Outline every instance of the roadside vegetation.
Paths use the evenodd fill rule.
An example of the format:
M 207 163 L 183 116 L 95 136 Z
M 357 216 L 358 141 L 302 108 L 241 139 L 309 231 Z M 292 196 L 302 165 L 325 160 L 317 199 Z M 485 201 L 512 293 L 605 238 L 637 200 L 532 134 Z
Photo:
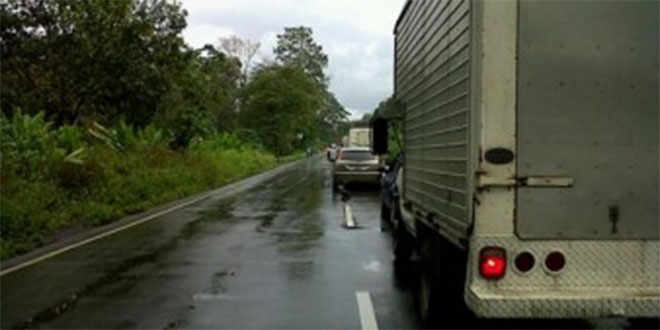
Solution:
M 58 233 L 104 224 L 163 203 L 226 184 L 301 157 L 307 148 L 320 149 L 322 145 L 338 141 L 346 133 L 348 114 L 328 88 L 328 80 L 324 72 L 329 60 L 314 40 L 312 30 L 305 27 L 285 27 L 274 50 L 275 60 L 257 62 L 255 56 L 260 44 L 237 36 L 219 39 L 217 44 L 195 49 L 184 42 L 180 34 L 186 25 L 186 13 L 178 2 L 162 0 L 62 0 L 42 1 L 18 0 L 0 3 L 1 77 L 0 154 L 0 244 L 2 260 L 27 252 L 55 240 Z

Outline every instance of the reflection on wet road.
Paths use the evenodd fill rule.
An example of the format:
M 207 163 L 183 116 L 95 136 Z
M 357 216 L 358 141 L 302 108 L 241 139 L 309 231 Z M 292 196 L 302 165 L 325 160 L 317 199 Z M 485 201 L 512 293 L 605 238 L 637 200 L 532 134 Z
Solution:
M 2 327 L 26 326 L 48 328 L 361 328 L 356 292 L 369 292 L 379 328 L 418 328 L 411 296 L 404 286 L 397 285 L 393 270 L 390 237 L 380 232 L 378 190 L 352 192 L 350 203 L 360 229 L 346 230 L 341 225 L 344 204 L 340 197 L 332 194 L 328 163 L 315 158 L 303 161 L 287 170 L 233 196 L 216 196 L 160 217 L 155 220 L 63 254 L 2 278 Z

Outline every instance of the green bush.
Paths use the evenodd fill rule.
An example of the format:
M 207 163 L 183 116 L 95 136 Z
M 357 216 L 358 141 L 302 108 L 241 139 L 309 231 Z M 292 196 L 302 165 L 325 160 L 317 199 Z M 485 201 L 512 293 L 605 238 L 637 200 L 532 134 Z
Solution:
M 20 175 L 28 178 L 37 179 L 44 176 L 44 169 L 49 167 L 47 163 L 52 160 L 56 150 L 53 137 L 55 135 L 50 123 L 45 121 L 43 112 L 32 116 L 24 114 L 18 109 L 12 118 L 0 117 L 0 150 L 2 153 L 2 165 L 3 171 L 13 171 Z
M 241 151 L 256 150 L 260 151 L 264 149 L 258 141 L 258 137 L 251 134 L 246 130 L 239 134 L 225 132 L 214 134 L 205 138 L 198 138 L 194 140 L 190 147 L 191 151 L 198 152 L 202 151 L 207 152 L 229 150 L 243 150 Z
M 95 124 L 88 131 L 75 126 L 62 126 L 56 129 L 40 115 L 30 116 L 17 112 L 10 118 L 0 117 L 0 132 L 2 140 L 2 171 L 0 177 L 0 232 L 0 259 L 4 260 L 13 256 L 25 253 L 53 241 L 55 232 L 72 227 L 81 228 L 102 225 L 117 220 L 126 215 L 143 211 L 159 204 L 223 185 L 274 167 L 277 163 L 275 157 L 235 134 L 223 133 L 196 139 L 190 149 L 176 151 L 169 148 L 167 138 L 163 131 L 151 125 L 139 130 L 120 122 L 112 129 Z
M 170 141 L 163 130 L 157 127 L 153 124 L 149 124 L 149 125 L 138 131 L 136 136 L 138 141 L 142 147 L 163 147 L 167 145 Z
M 62 151 L 68 155 L 72 153 L 81 148 L 83 148 L 87 145 L 83 131 L 77 126 L 64 125 L 64 126 L 59 127 L 55 133 L 56 144 Z

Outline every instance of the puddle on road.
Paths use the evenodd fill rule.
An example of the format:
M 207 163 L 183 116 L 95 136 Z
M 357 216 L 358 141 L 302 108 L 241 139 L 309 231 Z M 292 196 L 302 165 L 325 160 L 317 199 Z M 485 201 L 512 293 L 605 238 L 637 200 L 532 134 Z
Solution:
M 263 204 L 267 204 L 264 213 L 254 216 L 254 205 L 249 211 L 253 213 L 252 218 L 259 222 L 255 227 L 255 231 L 262 233 L 267 233 L 274 237 L 277 244 L 279 252 L 289 254 L 304 251 L 316 246 L 317 242 L 324 234 L 323 219 L 318 213 L 321 206 L 321 193 L 322 189 L 311 181 L 318 173 L 301 173 L 297 172 L 278 183 L 272 190 L 260 195 L 258 201 L 262 205 L 256 204 L 258 208 L 263 208 Z
M 179 233 L 164 243 L 149 249 L 150 252 L 134 256 L 124 260 L 108 270 L 98 279 L 71 294 L 55 305 L 41 311 L 31 318 L 11 328 L 31 328 L 36 327 L 41 323 L 53 321 L 64 313 L 74 309 L 77 303 L 81 298 L 91 296 L 117 296 L 130 292 L 144 276 L 133 274 L 126 274 L 140 266 L 151 264 L 157 266 L 157 261 L 164 255 L 178 248 L 180 240 L 189 240 L 204 229 L 206 224 L 227 221 L 231 224 L 237 220 L 231 215 L 235 198 L 226 198 L 210 210 L 201 212 L 198 218 L 185 224 L 181 229 Z
M 227 293 L 227 286 L 226 284 L 227 278 L 236 276 L 236 270 L 224 270 L 219 272 L 214 273 L 211 278 L 211 284 L 209 288 L 201 292 L 197 293 L 193 295 L 193 300 L 198 301 L 228 300 L 233 298 Z
M 380 272 L 382 268 L 382 266 L 380 262 L 375 260 L 373 260 L 369 262 L 363 262 L 362 264 L 362 268 L 367 271 L 374 272 Z
M 314 272 L 314 268 L 315 264 L 314 261 L 309 260 L 305 261 L 301 261 L 287 262 L 282 264 L 286 269 L 287 278 L 290 280 L 296 280 L 296 281 L 308 279 Z
M 316 174 L 301 174 L 297 171 L 276 182 L 270 182 L 275 186 L 291 187 L 279 190 L 279 194 L 272 194 L 276 187 L 264 191 L 262 186 L 253 188 L 262 190 L 261 194 L 250 191 L 231 197 L 219 199 L 215 205 L 196 208 L 198 217 L 182 226 L 178 232 L 161 244 L 148 249 L 148 252 L 130 257 L 112 266 L 100 277 L 51 307 L 43 310 L 32 318 L 14 326 L 14 328 L 38 327 L 42 323 L 53 321 L 66 312 L 74 309 L 81 298 L 92 296 L 115 296 L 125 294 L 134 288 L 144 277 L 138 274 L 147 270 L 130 273 L 139 267 L 163 267 L 158 261 L 165 255 L 180 247 L 181 241 L 188 241 L 203 233 L 217 234 L 230 226 L 218 228 L 209 225 L 220 223 L 231 224 L 248 219 L 254 219 L 254 201 L 267 201 L 266 213 L 255 219 L 259 222 L 258 230 L 272 233 L 277 239 L 279 251 L 288 254 L 310 249 L 318 244 L 318 239 L 324 235 L 323 221 L 318 212 L 321 202 L 319 184 L 301 184 L 301 178 Z M 192 296 L 195 301 L 233 299 L 226 292 L 225 277 L 232 274 L 220 272 L 213 275 L 211 288 L 206 292 L 201 292 Z M 312 273 L 313 263 L 294 263 L 286 267 L 291 278 L 302 278 Z M 168 324 L 165 328 L 175 328 L 181 326 L 181 321 L 177 320 Z M 276 223 L 277 216 L 286 210 L 287 216 L 283 218 L 283 224 Z M 246 200 L 242 200 L 238 204 L 237 197 L 251 196 Z M 274 227 L 287 229 L 284 231 L 273 231 Z M 288 199 L 293 195 L 295 199 Z
M 235 223 L 237 220 L 233 213 L 235 205 L 235 197 L 233 198 L 225 198 L 220 200 L 218 204 L 209 209 L 204 210 L 199 212 L 198 218 L 185 224 L 178 238 L 185 239 L 190 239 L 203 230 L 208 224 L 222 222 Z
M 264 232 L 273 225 L 273 222 L 277 215 L 276 213 L 269 213 L 255 217 L 256 220 L 260 223 L 255 227 L 255 231 L 263 233 Z

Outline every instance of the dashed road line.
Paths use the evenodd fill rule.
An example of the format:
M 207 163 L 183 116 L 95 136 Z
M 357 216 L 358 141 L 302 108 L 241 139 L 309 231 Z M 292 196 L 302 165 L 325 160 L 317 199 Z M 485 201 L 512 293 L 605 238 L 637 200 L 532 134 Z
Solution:
M 369 292 L 363 291 L 357 291 L 356 294 L 359 311 L 362 329 L 367 330 L 377 330 L 378 328 L 372 302 L 370 296 Z
M 350 205 L 346 204 L 344 204 L 344 214 L 343 225 L 347 228 L 352 229 L 356 227 L 355 221 L 353 215 Z

